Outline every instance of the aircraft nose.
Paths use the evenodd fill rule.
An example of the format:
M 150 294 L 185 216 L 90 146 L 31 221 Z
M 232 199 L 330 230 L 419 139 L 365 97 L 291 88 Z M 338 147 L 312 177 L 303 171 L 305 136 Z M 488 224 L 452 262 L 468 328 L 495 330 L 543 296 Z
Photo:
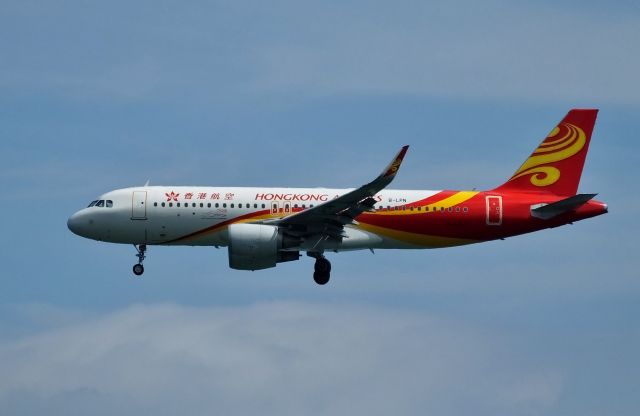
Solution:
M 75 234 L 79 235 L 79 224 L 78 213 L 75 213 L 68 219 L 67 224 L 69 230 Z
M 82 236 L 86 236 L 88 224 L 88 222 L 84 215 L 80 212 L 76 212 L 68 219 L 67 224 L 70 231 L 77 235 Z

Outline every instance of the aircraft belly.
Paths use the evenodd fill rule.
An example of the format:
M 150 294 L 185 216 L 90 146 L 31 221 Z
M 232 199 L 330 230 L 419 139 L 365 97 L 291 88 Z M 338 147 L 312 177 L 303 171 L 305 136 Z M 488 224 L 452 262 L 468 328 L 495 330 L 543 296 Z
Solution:
M 303 251 L 315 251 L 319 250 L 338 251 L 349 251 L 373 249 L 384 249 L 407 248 L 407 249 L 424 248 L 411 244 L 387 238 L 381 235 L 357 228 L 351 227 L 344 227 L 345 237 L 340 241 L 331 239 L 323 240 L 319 237 L 317 239 L 311 238 L 308 239 L 298 248 Z

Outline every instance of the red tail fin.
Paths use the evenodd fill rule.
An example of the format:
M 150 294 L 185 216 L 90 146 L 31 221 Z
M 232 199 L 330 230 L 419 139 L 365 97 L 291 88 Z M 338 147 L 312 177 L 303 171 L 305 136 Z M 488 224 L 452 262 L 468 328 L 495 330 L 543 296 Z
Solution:
M 598 110 L 594 109 L 572 109 L 552 131 L 524 163 L 507 182 L 494 190 L 498 192 L 507 191 L 534 192 L 548 192 L 563 196 L 571 196 L 576 195 Z

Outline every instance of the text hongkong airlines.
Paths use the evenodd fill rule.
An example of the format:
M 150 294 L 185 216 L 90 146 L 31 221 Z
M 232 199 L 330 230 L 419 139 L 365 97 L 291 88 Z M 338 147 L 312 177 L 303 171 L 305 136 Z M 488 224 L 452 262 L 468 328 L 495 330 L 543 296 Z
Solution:
M 327 254 L 355 250 L 441 248 L 490 241 L 564 225 L 606 213 L 607 205 L 594 199 L 595 193 L 577 193 L 598 110 L 593 109 L 573 109 L 557 124 L 534 151 L 504 184 L 489 190 L 395 190 L 386 188 L 395 179 L 409 147 L 404 145 L 381 174 L 356 189 L 171 186 L 147 186 L 119 189 L 105 193 L 69 218 L 68 227 L 74 234 L 100 241 L 135 245 L 138 261 L 133 267 L 134 274 L 141 275 L 148 247 L 158 245 L 201 245 L 227 248 L 230 268 L 240 270 L 258 270 L 273 267 L 280 263 L 299 260 L 304 252 L 314 260 L 314 281 L 322 285 L 329 281 L 331 269 Z
M 323 202 L 328 201 L 329 197 L 328 194 L 292 193 L 281 194 L 275 193 L 256 193 L 254 200 L 259 201 L 270 201 L 274 200 L 289 201 L 297 201 L 306 202 L 310 201 L 319 202 Z M 336 195 L 337 198 L 340 195 Z

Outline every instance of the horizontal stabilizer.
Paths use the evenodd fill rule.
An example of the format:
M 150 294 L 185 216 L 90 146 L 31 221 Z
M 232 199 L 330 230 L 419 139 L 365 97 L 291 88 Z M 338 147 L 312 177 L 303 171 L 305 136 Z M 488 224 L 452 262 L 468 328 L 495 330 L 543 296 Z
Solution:
M 579 194 L 550 204 L 536 205 L 532 206 L 531 211 L 531 215 L 536 218 L 547 220 L 568 212 L 575 210 L 596 196 L 598 194 Z

